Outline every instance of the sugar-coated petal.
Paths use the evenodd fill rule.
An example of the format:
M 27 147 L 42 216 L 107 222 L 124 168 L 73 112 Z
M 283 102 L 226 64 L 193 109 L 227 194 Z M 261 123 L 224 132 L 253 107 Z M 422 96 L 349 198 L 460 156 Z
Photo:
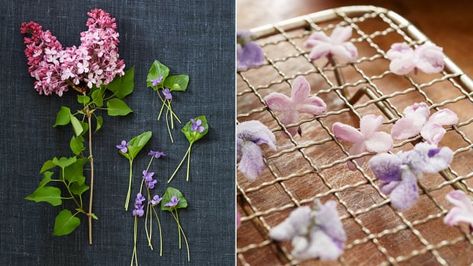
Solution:
M 312 33 L 304 44 L 305 49 L 306 48 L 310 48 L 314 47 L 314 45 L 321 43 L 328 43 L 332 40 L 323 32 L 319 32 Z
M 332 126 L 332 129 L 333 133 L 337 139 L 340 139 L 351 143 L 355 143 L 359 142 L 363 140 L 363 136 L 360 131 L 353 127 L 339 122 L 335 122 Z
M 398 186 L 401 181 L 392 181 L 388 182 L 381 182 L 380 187 L 380 191 L 385 194 L 387 195 L 391 194 L 392 191 Z
M 381 153 L 371 158 L 368 163 L 370 168 L 373 172 L 376 178 L 384 182 L 399 181 L 401 180 L 401 167 L 402 161 L 397 155 L 385 153 Z
M 413 116 L 409 117 L 405 117 L 401 118 L 397 121 L 396 122 L 391 129 L 391 134 L 393 138 L 397 140 L 401 140 L 413 137 L 417 135 L 421 132 L 423 125 L 424 127 L 425 119 L 424 121 L 417 116 Z
M 296 259 L 301 260 L 305 260 L 318 258 L 322 260 L 335 260 L 343 253 L 343 249 L 326 234 L 322 231 L 316 230 L 311 233 L 311 240 L 308 244 L 306 249 L 300 250 L 293 250 L 292 254 Z
M 298 77 L 294 79 L 292 83 L 291 98 L 294 104 L 302 104 L 310 94 L 311 88 L 309 82 L 302 76 L 298 76 Z
M 402 169 L 402 181 L 394 188 L 389 196 L 393 207 L 401 211 L 406 210 L 412 207 L 417 200 L 419 196 L 418 188 L 417 183 L 417 178 L 415 174 L 407 168 Z
M 298 208 L 291 212 L 288 218 L 287 218 L 281 223 L 270 230 L 269 235 L 272 239 L 279 241 L 289 240 L 293 238 L 297 235 L 303 235 L 307 233 L 307 229 L 311 221 L 311 208 L 307 206 L 303 206 Z
M 349 43 L 345 43 L 345 44 L 336 45 L 332 46 L 330 50 L 330 54 L 332 55 L 334 60 L 338 63 L 347 63 L 355 61 L 358 53 L 356 48 L 353 44 Z
M 447 214 L 444 218 L 444 223 L 451 226 L 457 225 L 460 223 L 467 223 L 471 227 L 473 227 L 473 205 L 472 201 L 463 191 L 459 190 L 455 190 L 448 193 L 446 197 L 447 201 L 449 201 L 454 206 Z
M 415 64 L 412 59 L 413 58 L 406 57 L 403 57 L 392 60 L 390 63 L 389 68 L 394 74 L 401 75 L 406 75 L 411 72 L 415 69 Z
M 456 113 L 449 109 L 442 109 L 431 115 L 428 121 L 428 123 L 437 124 L 443 126 L 447 126 L 454 125 L 458 123 L 458 117 Z
M 256 144 L 250 141 L 246 141 L 241 147 L 241 155 L 240 160 L 238 165 L 238 169 L 246 176 L 249 181 L 254 181 L 258 175 L 260 175 L 264 168 L 265 167 L 262 154 L 260 147 Z
M 406 107 L 403 111 L 404 115 L 407 117 L 416 116 L 420 116 L 417 118 L 423 118 L 426 122 L 429 117 L 430 113 L 429 106 L 424 102 L 418 102 L 420 103 L 415 103 L 411 105 Z
M 320 58 L 324 58 L 328 56 L 330 53 L 331 52 L 330 45 L 329 43 L 319 43 L 312 45 L 313 48 L 309 54 L 309 58 L 312 60 L 319 60 Z
M 441 126 L 437 124 L 430 123 L 426 123 L 428 124 L 424 125 L 420 133 L 424 140 L 428 142 L 428 143 L 435 144 L 437 145 L 441 140 L 447 131 Z
M 382 124 L 384 119 L 383 116 L 379 116 L 371 114 L 367 114 L 369 115 L 364 115 L 360 120 L 360 131 L 363 135 L 365 138 L 369 138 L 372 134 L 376 132 Z
M 326 110 L 326 103 L 320 98 L 316 96 L 310 96 L 305 100 L 303 104 L 299 105 L 297 109 L 299 112 L 312 114 L 314 115 L 318 115 L 324 113 Z
M 259 45 L 255 42 L 250 41 L 243 45 L 238 44 L 237 49 L 237 58 L 238 70 L 245 70 L 248 68 L 254 67 L 263 64 L 264 60 L 264 55 L 263 51 Z
M 367 139 L 365 139 L 364 143 L 367 151 L 379 153 L 385 152 L 390 151 L 393 145 L 393 141 L 391 135 L 385 132 L 375 132 Z
M 339 242 L 345 243 L 347 237 L 338 213 L 336 206 L 336 201 L 330 200 L 323 204 L 319 204 L 319 208 L 316 212 L 316 223 L 320 228 L 323 231 L 331 238 Z
M 297 126 L 287 127 L 291 124 L 294 124 L 298 122 L 299 118 L 299 113 L 296 111 L 293 111 L 289 112 L 284 112 L 280 114 L 280 120 L 286 127 L 292 136 L 294 136 L 297 134 L 299 126 L 298 128 Z
M 416 52 L 417 62 L 416 67 L 425 73 L 437 73 L 443 70 L 445 62 L 444 61 L 444 57 L 445 57 L 441 48 L 431 43 L 425 43 L 417 48 L 415 52 Z
M 292 109 L 292 100 L 287 96 L 283 94 L 277 92 L 273 92 L 263 98 L 265 101 L 269 108 L 274 111 L 282 112 L 291 111 Z
M 252 141 L 258 145 L 267 144 L 272 150 L 276 150 L 276 139 L 272 131 L 259 121 L 255 120 L 247 121 L 238 124 L 237 129 L 237 138 L 246 141 Z
M 363 141 L 359 141 L 361 142 L 354 143 L 349 150 L 349 154 L 352 155 L 357 155 L 366 151 L 366 148 Z M 356 166 L 352 161 L 348 161 L 347 163 L 349 170 L 353 170 L 352 171 L 356 170 Z M 354 160 L 361 166 L 365 158 L 361 157 Z
M 344 27 L 336 27 L 333 31 L 330 37 L 331 41 L 334 43 L 340 44 L 345 42 L 349 40 L 352 35 L 352 28 L 348 26 Z
M 408 44 L 404 43 L 395 43 L 391 45 L 390 49 L 387 53 L 387 55 L 388 59 L 393 60 L 403 56 L 409 57 L 413 57 L 414 55 L 414 51 Z
M 453 152 L 450 148 L 446 147 L 439 148 L 435 145 L 430 144 L 426 143 L 420 143 L 415 146 L 414 150 L 408 152 L 407 156 L 410 167 L 416 171 L 426 173 L 436 173 L 447 168 L 450 164 L 453 158 Z

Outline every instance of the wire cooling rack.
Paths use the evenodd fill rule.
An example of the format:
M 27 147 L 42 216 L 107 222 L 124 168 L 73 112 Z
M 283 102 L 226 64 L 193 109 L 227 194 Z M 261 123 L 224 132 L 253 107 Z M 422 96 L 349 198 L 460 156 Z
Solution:
M 421 74 L 398 77 L 389 71 L 386 53 L 392 43 L 403 41 L 414 46 L 427 41 L 427 37 L 400 15 L 386 9 L 370 6 L 351 6 L 323 11 L 251 30 L 265 53 L 265 62 L 262 66 L 237 73 L 237 88 L 238 121 L 259 120 L 272 129 L 277 139 L 279 149 L 275 152 L 265 150 L 266 170 L 255 182 L 249 183 L 242 174 L 238 173 L 237 200 L 242 223 L 238 231 L 237 257 L 238 265 L 310 265 L 324 263 L 317 260 L 298 262 L 291 256 L 289 243 L 270 241 L 268 231 L 287 217 L 295 207 L 308 204 L 318 197 L 323 202 L 330 199 L 336 200 L 348 238 L 344 254 L 333 264 L 354 265 L 450 265 L 465 265 L 473 263 L 473 238 L 466 228 L 447 227 L 442 220 L 449 206 L 444 197 L 450 190 L 459 189 L 473 193 L 473 81 L 447 57 L 446 68 L 442 73 L 430 75 Z M 456 126 L 450 127 L 440 145 L 454 149 L 454 159 L 449 169 L 438 174 L 426 175 L 419 180 L 421 195 L 414 208 L 402 213 L 392 208 L 386 195 L 381 193 L 378 184 L 365 163 L 373 154 L 367 153 L 350 156 L 344 143 L 337 141 L 331 131 L 331 125 L 337 121 L 357 126 L 360 116 L 370 113 L 385 115 L 383 130 L 388 132 L 393 123 L 402 116 L 402 109 L 415 102 L 427 102 L 433 113 L 440 108 L 450 108 L 459 114 L 460 121 Z M 312 93 L 326 100 L 328 112 L 316 117 L 305 117 L 297 124 L 302 130 L 302 136 L 291 137 L 277 115 L 266 107 L 263 97 L 274 90 L 289 95 L 291 81 L 298 75 L 305 76 L 312 85 Z M 319 68 L 310 61 L 303 43 L 313 31 L 323 31 L 329 34 L 337 25 L 353 27 L 352 40 L 359 50 L 360 57 L 355 63 Z M 394 144 L 394 151 L 410 149 L 421 137 L 417 137 Z M 357 171 L 348 171 L 346 162 L 361 157 L 367 157 L 364 164 L 357 164 Z

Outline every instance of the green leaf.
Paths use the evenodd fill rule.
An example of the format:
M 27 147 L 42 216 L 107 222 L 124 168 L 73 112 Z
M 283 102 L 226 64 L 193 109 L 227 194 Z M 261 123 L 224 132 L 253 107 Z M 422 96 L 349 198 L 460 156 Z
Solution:
M 64 169 L 64 178 L 70 183 L 74 183 L 83 184 L 85 181 L 85 177 L 83 173 L 83 167 L 86 162 L 88 162 L 88 159 L 84 158 L 80 158 L 82 159 L 77 159 L 75 162 L 68 166 Z
M 120 77 L 116 77 L 113 81 L 106 86 L 109 90 L 113 92 L 115 96 L 121 99 L 125 98 L 127 96 L 133 92 L 134 88 L 134 67 L 131 68 L 127 70 L 126 70 L 124 75 Z
M 110 99 L 112 100 L 107 101 L 107 107 L 108 115 L 111 116 L 124 116 L 132 112 L 133 112 L 128 106 L 125 102 L 117 98 Z
M 92 97 L 93 103 L 98 107 L 102 107 L 103 105 L 104 90 L 100 88 L 93 91 L 91 95 Z
M 169 68 L 157 60 L 155 60 L 151 66 L 148 73 L 147 78 L 147 86 L 153 88 L 152 81 L 161 78 L 163 82 L 166 78 L 169 74 Z M 163 83 L 162 81 L 157 87 L 163 87 Z
M 82 125 L 83 130 L 81 134 L 81 135 L 85 135 L 83 134 L 87 133 L 89 126 L 88 128 L 88 124 L 89 123 L 80 121 L 81 127 Z
M 57 206 L 62 204 L 61 190 L 59 188 L 50 186 L 45 186 L 43 183 L 43 186 L 38 187 L 33 193 L 25 197 L 26 200 L 28 200 L 36 202 L 46 202 L 52 205 L 53 206 Z
M 65 168 L 70 165 L 71 165 L 77 161 L 77 158 L 74 156 L 69 158 L 65 157 L 60 157 L 59 159 L 56 157 L 54 157 L 52 161 L 55 165 L 64 169 Z
M 103 117 L 101 116 L 96 116 L 96 127 L 95 132 L 99 131 L 102 127 L 103 123 Z
M 81 134 L 84 130 L 81 123 L 75 116 L 71 115 L 70 116 L 70 120 L 74 130 L 76 136 L 80 136 Z
M 188 204 L 187 200 L 186 199 L 182 193 L 177 189 L 172 187 L 168 187 L 165 192 L 162 199 L 161 204 L 161 210 L 166 211 L 170 211 L 176 209 L 187 208 Z M 170 199 L 174 196 L 176 197 L 180 200 L 179 201 L 177 205 L 173 207 L 167 207 L 164 205 L 172 200 Z
M 204 131 L 201 133 L 196 131 L 192 131 L 192 121 L 187 122 L 185 126 L 183 127 L 181 131 L 183 132 L 187 139 L 191 144 L 204 137 L 208 132 L 209 126 L 207 121 L 206 116 L 202 115 L 194 118 L 195 121 L 200 120 L 202 121 L 201 127 L 202 126 L 204 127 Z
M 55 167 L 56 167 L 56 164 L 52 161 L 54 160 L 49 160 L 47 161 L 43 164 L 43 165 L 40 170 L 40 173 L 42 173 Z
M 72 215 L 72 214 L 69 210 L 65 209 L 64 209 L 57 215 L 55 220 L 54 229 L 53 231 L 55 236 L 62 236 L 67 235 L 74 231 L 80 224 L 80 219 Z
M 52 180 L 51 176 L 52 177 L 54 173 L 50 171 L 46 171 L 45 173 L 44 171 L 43 178 L 40 182 L 38 186 L 38 188 L 41 187 L 43 187 L 51 181 Z
M 84 150 L 85 150 L 84 142 L 84 138 L 81 136 L 75 137 L 77 136 L 72 136 L 71 140 L 70 141 L 70 148 L 72 152 L 76 155 L 78 155 Z
M 87 104 L 90 102 L 90 97 L 86 95 L 77 95 L 77 99 L 78 103 L 86 105 Z
M 62 105 L 58 113 L 57 114 L 55 124 L 54 123 L 53 127 L 59 126 L 63 126 L 66 125 L 70 123 L 71 113 L 70 108 L 63 106 Z
M 189 81 L 189 76 L 187 75 L 172 75 L 168 77 L 167 77 L 164 82 L 164 87 L 168 88 L 172 91 L 176 91 L 181 92 L 186 91 Z
M 152 136 L 152 132 L 151 131 L 147 131 L 131 139 L 128 143 L 128 152 L 125 154 L 121 154 L 132 161 L 149 141 L 150 140 Z
M 74 183 L 70 185 L 70 189 L 73 194 L 79 196 L 81 195 L 88 190 L 89 190 L 89 186 L 84 183 L 82 184 L 76 183 Z

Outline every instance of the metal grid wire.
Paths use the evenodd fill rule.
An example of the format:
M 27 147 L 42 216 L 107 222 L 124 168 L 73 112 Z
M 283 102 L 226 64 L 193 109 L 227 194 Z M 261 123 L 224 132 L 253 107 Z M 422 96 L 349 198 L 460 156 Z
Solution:
M 437 175 L 428 177 L 428 182 L 419 181 L 421 197 L 416 210 L 406 213 L 398 212 L 390 206 L 389 199 L 380 190 L 375 179 L 367 167 L 357 163 L 353 159 L 373 156 L 368 152 L 358 155 L 350 156 L 344 144 L 336 140 L 330 128 L 332 123 L 344 117 L 352 125 L 367 111 L 385 115 L 386 130 L 401 116 L 403 108 L 411 103 L 407 99 L 416 97 L 429 104 L 432 111 L 447 107 L 453 109 L 458 105 L 461 111 L 468 113 L 464 108 L 473 108 L 473 82 L 447 57 L 445 70 L 438 75 L 396 77 L 387 68 L 385 44 L 377 43 L 377 37 L 390 36 L 414 46 L 424 42 L 428 39 L 406 20 L 394 12 L 381 8 L 369 6 L 354 6 L 328 10 L 252 30 L 265 52 L 266 61 L 262 66 L 237 73 L 238 85 L 237 95 L 238 109 L 237 122 L 258 119 L 270 127 L 277 136 L 279 148 L 275 153 L 266 152 L 266 172 L 255 183 L 250 183 L 239 173 L 237 185 L 237 198 L 242 224 L 238 231 L 237 259 L 239 265 L 292 265 L 321 263 L 316 261 L 298 262 L 291 256 L 289 244 L 271 241 L 268 237 L 268 230 L 284 219 L 296 207 L 307 204 L 318 198 L 336 200 L 349 238 L 343 256 L 335 263 L 348 265 L 373 264 L 389 265 L 422 263 L 427 262 L 433 265 L 447 265 L 451 263 L 459 263 L 457 254 L 473 249 L 473 237 L 463 228 L 447 228 L 440 222 L 448 210 L 444 201 L 445 194 L 454 189 L 461 189 L 469 193 L 473 192 L 473 169 L 456 162 L 472 160 L 473 115 L 462 118 L 456 126 L 448 128 L 446 137 L 451 137 L 455 156 L 451 167 Z M 326 85 L 321 90 L 312 86 L 312 93 L 334 103 L 329 105 L 328 112 L 320 116 L 303 118 L 296 126 L 301 126 L 304 135 L 300 138 L 291 136 L 276 114 L 268 109 L 263 99 L 270 91 L 279 91 L 289 95 L 291 81 L 298 75 L 315 78 Z M 355 63 L 319 68 L 310 61 L 307 50 L 302 48 L 302 43 L 314 30 L 328 33 L 338 25 L 352 27 L 354 33 L 353 42 L 365 51 Z M 395 151 L 410 149 L 421 137 L 416 137 L 394 144 Z M 387 92 L 382 82 L 389 83 L 395 77 L 406 85 Z M 442 99 L 434 99 L 429 88 L 442 85 L 444 91 Z M 357 171 L 352 173 L 346 171 L 346 162 L 351 161 L 356 164 Z M 379 27 L 368 33 L 364 26 L 366 22 L 375 22 Z M 377 68 L 384 72 L 373 75 L 367 70 Z M 337 175 L 346 176 L 345 181 L 337 184 Z M 317 183 L 316 193 L 311 193 L 311 183 Z M 290 170 L 281 169 L 294 164 L 300 165 Z M 431 232 L 438 229 L 443 232 L 431 237 Z M 344 81 L 348 73 L 357 78 Z M 379 225 L 373 226 L 372 219 L 380 219 Z M 333 149 L 340 152 L 325 158 Z M 298 60 L 292 67 L 287 66 L 291 60 Z M 272 47 L 283 47 L 275 52 L 270 51 Z M 448 248 L 457 248 L 453 254 Z M 296 69 L 295 73 L 288 74 L 291 69 Z M 310 132 L 319 130 L 316 136 Z M 303 70 L 302 64 L 309 67 Z

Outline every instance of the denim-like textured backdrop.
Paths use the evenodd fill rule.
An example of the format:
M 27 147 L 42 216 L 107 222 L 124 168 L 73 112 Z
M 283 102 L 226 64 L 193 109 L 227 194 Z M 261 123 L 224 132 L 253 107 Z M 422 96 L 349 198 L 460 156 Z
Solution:
M 1 131 L 0 176 L 1 180 L 0 265 L 128 265 L 131 256 L 133 223 L 130 213 L 124 213 L 123 204 L 127 188 L 128 161 L 116 153 L 115 144 L 147 130 L 152 130 L 154 134 L 151 143 L 145 150 L 152 147 L 166 152 L 169 156 L 153 165 L 159 177 L 159 191 L 163 190 L 165 180 L 172 172 L 189 145 L 178 129 L 174 131 L 176 141 L 172 146 L 165 130 L 165 122 L 155 120 L 161 104 L 158 97 L 145 87 L 146 74 L 152 61 L 158 59 L 171 68 L 172 73 L 188 73 L 191 79 L 188 91 L 175 96 L 175 111 L 186 121 L 195 115 L 206 114 L 211 126 L 210 133 L 193 148 L 191 182 L 185 182 L 185 170 L 180 172 L 171 185 L 181 189 L 191 205 L 180 213 L 183 226 L 189 238 L 191 250 L 191 265 L 233 265 L 234 261 L 234 7 L 233 1 L 172 1 L 141 0 L 137 1 L 1 1 L 0 26 L 0 74 L 2 127 Z M 22 40 L 19 30 L 21 22 L 35 20 L 53 33 L 64 46 L 79 45 L 79 32 L 86 30 L 86 12 L 93 8 L 102 8 L 116 17 L 120 36 L 120 53 L 128 67 L 135 66 L 135 92 L 126 100 L 135 112 L 127 117 L 105 117 L 104 129 L 94 136 L 96 177 L 95 182 L 94 211 L 101 218 L 94 223 L 94 246 L 87 245 L 87 226 L 84 222 L 71 236 L 57 238 L 52 236 L 53 221 L 59 209 L 45 204 L 37 204 L 22 199 L 35 189 L 41 177 L 38 173 L 43 162 L 54 155 L 70 155 L 68 144 L 72 133 L 70 128 L 51 128 L 60 105 L 76 106 L 75 92 L 69 93 L 63 98 L 39 96 L 33 88 L 33 80 L 28 75 Z M 164 237 L 164 257 L 159 257 L 158 251 L 149 251 L 143 230 L 139 236 L 138 256 L 141 265 L 187 265 L 185 249 L 178 251 L 176 225 L 170 216 L 162 214 Z M 135 163 L 135 185 L 141 180 L 139 174 L 149 160 L 142 153 Z

